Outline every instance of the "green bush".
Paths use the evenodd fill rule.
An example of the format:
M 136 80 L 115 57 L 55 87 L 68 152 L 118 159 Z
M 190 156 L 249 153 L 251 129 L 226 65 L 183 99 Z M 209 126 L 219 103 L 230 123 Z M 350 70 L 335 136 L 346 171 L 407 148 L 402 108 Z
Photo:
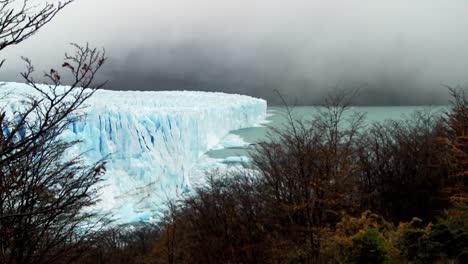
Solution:
M 442 221 L 438 223 L 429 225 L 424 229 L 411 227 L 406 226 L 397 242 L 397 246 L 400 251 L 401 256 L 410 261 L 420 261 L 425 262 L 430 261 L 456 259 L 457 258 L 463 259 L 467 257 L 463 252 L 468 246 L 468 233 L 464 230 L 463 226 L 458 225 L 454 225 L 449 222 Z
M 466 249 L 463 251 L 457 256 L 456 261 L 455 263 L 460 264 L 468 264 L 468 249 Z
M 461 226 L 457 225 L 451 225 L 444 223 L 440 223 L 433 225 L 428 235 L 427 242 L 428 247 L 427 248 L 428 254 L 434 254 L 430 257 L 446 257 L 450 259 L 453 259 L 463 252 L 463 251 L 468 245 L 468 233 Z
M 388 245 L 381 233 L 375 228 L 370 228 L 365 230 L 361 231 L 352 238 L 353 245 L 351 250 L 350 263 L 385 263 L 388 259 Z
M 419 256 L 421 249 L 421 240 L 425 234 L 425 230 L 419 229 L 411 229 L 405 231 L 402 236 L 398 241 L 397 246 L 400 251 L 400 254 L 405 258 L 409 260 L 415 260 L 419 258 Z

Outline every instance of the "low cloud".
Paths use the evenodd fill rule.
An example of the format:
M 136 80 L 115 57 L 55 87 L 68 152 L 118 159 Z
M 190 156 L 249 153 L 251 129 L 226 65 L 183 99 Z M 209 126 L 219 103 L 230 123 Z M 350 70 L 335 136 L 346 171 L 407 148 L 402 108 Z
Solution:
M 17 73 L 21 68 L 17 58 L 24 54 L 38 63 L 37 69 L 59 64 L 62 53 L 68 48 L 67 43 L 88 41 L 94 45 L 105 46 L 111 59 L 99 77 L 110 81 L 108 88 L 122 90 L 204 90 L 246 94 L 266 98 L 272 105 L 279 102 L 274 90 L 280 91 L 289 101 L 304 104 L 321 103 L 325 95 L 334 88 L 361 88 L 355 103 L 367 105 L 397 105 L 442 104 L 447 102 L 447 91 L 441 84 L 465 86 L 468 82 L 468 35 L 464 33 L 468 27 L 468 3 L 464 1 L 421 0 L 409 1 L 334 0 L 250 1 L 245 0 L 229 1 L 202 0 L 198 1 L 181 0 L 167 1 L 158 0 L 111 1 L 78 0 L 43 30 L 25 43 L 7 50 L 5 55 L 9 63 L 2 73 L 3 79 L 19 80 Z

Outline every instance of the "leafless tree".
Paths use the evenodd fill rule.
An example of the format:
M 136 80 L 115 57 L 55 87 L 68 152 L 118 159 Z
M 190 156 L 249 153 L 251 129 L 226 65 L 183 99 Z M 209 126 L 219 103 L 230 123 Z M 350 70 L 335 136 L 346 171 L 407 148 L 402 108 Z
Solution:
M 39 3 L 31 0 L 0 0 L 0 51 L 11 45 L 18 44 L 27 39 L 39 31 L 44 26 L 48 23 L 65 7 L 75 0 L 66 0 L 63 2 L 52 3 L 48 2 Z M 4 60 L 0 60 L 0 68 L 3 64 Z
M 362 147 L 358 152 L 360 156 L 359 161 L 361 172 L 359 181 L 362 206 L 365 209 L 371 209 L 394 221 L 410 220 L 414 217 L 428 219 L 436 214 L 437 208 L 443 208 L 439 196 L 445 182 L 449 174 L 448 165 L 448 156 L 447 148 L 437 142 L 435 138 L 443 136 L 438 128 L 442 126 L 440 116 L 430 111 L 420 111 L 414 113 L 411 118 L 400 120 L 388 120 L 384 122 L 375 123 L 370 126 L 362 138 Z
M 67 151 L 80 141 L 65 140 L 61 136 L 65 129 L 82 118 L 81 111 L 87 101 L 104 83 L 93 85 L 93 79 L 106 60 L 105 52 L 90 47 L 72 44 L 76 50 L 72 55 L 66 54 L 61 69 L 52 69 L 44 74 L 49 83 L 39 85 L 33 78 L 34 68 L 29 59 L 23 58 L 27 66 L 25 72 L 21 74 L 32 90 L 21 102 L 21 107 L 8 114 L 4 106 L 0 108 L 0 263 L 65 263 L 78 256 L 90 245 L 92 236 L 103 223 L 100 215 L 89 208 L 97 201 L 98 184 L 101 180 L 106 167 L 104 161 L 98 161 L 93 164 L 85 164 L 80 155 L 71 157 Z M 33 35 L 56 16 L 65 7 L 74 0 L 54 3 L 46 2 L 39 3 L 29 0 L 0 0 L 0 51 L 9 46 L 20 43 Z M 72 82 L 68 86 L 63 86 L 61 72 L 70 74 Z M 3 98 L 2 105 L 9 98 Z M 1 60 L 0 67 L 5 62 Z
M 80 253 L 89 235 L 99 222 L 96 213 L 86 209 L 97 201 L 97 185 L 105 171 L 104 162 L 100 161 L 90 165 L 84 164 L 80 156 L 69 158 L 66 151 L 80 141 L 68 141 L 61 138 L 63 131 L 82 118 L 78 111 L 85 106 L 85 102 L 97 90 L 83 87 L 89 87 L 94 76 L 105 61 L 104 54 L 87 46 L 81 47 L 75 45 L 77 52 L 73 56 L 67 55 L 63 67 L 74 75 L 75 81 L 68 87 L 62 87 L 58 70 L 52 70 L 45 75 L 52 81 L 47 85 L 37 85 L 31 77 L 33 70 L 30 60 L 24 59 L 28 62 L 27 71 L 22 74 L 34 93 L 23 101 L 23 109 L 19 109 L 10 116 L 4 110 L 0 116 L 0 260 L 4 263 L 50 263 L 63 261 Z
M 324 106 L 318 109 L 317 114 L 310 118 L 310 122 L 296 118 L 291 107 L 286 105 L 286 126 L 282 128 L 272 128 L 271 142 L 260 143 L 252 155 L 254 166 L 261 172 L 264 189 L 262 193 L 272 215 L 277 215 L 278 226 L 286 228 L 281 232 L 289 235 L 280 236 L 292 239 L 293 245 L 302 244 L 308 253 L 303 261 L 310 263 L 313 257 L 318 255 L 318 251 L 320 247 L 320 229 L 327 223 L 332 223 L 338 219 L 342 210 L 352 210 L 356 201 L 354 196 L 350 196 L 353 192 L 353 182 L 358 171 L 355 165 L 356 156 L 355 152 L 364 117 L 362 114 L 346 115 L 351 99 L 354 95 L 354 91 L 338 91 L 327 98 Z

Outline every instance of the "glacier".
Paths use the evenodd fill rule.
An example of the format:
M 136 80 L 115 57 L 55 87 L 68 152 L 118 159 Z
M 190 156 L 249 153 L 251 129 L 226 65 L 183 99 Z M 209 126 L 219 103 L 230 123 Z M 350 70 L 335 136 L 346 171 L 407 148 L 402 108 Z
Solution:
M 177 197 L 191 189 L 192 171 L 205 152 L 222 144 L 221 140 L 233 130 L 255 126 L 261 123 L 266 117 L 267 104 L 265 100 L 243 95 L 214 92 L 182 91 L 121 91 L 99 90 L 89 99 L 85 118 L 73 124 L 63 135 L 68 140 L 81 139 L 82 143 L 73 149 L 73 153 L 84 153 L 85 161 L 93 162 L 103 158 L 107 158 L 105 182 L 98 207 L 103 210 L 114 212 L 121 222 L 129 222 L 149 219 L 156 214 L 166 200 Z M 18 107 L 18 100 L 24 94 L 35 93 L 28 85 L 19 83 L 0 83 L 0 94 L 10 93 L 6 99 L 11 109 Z M 226 145 L 235 145 L 235 142 Z

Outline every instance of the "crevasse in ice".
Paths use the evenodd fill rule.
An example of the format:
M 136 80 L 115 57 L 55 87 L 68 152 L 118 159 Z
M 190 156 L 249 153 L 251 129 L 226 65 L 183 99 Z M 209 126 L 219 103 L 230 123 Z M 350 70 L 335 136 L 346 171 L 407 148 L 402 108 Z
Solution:
M 85 152 L 85 159 L 90 162 L 104 158 L 108 159 L 105 185 L 99 207 L 106 210 L 111 210 L 128 222 L 143 217 L 157 210 L 166 199 L 174 197 L 190 189 L 191 170 L 196 164 L 202 154 L 219 143 L 220 139 L 232 130 L 254 126 L 266 117 L 266 101 L 243 95 L 208 92 L 186 91 L 159 91 L 155 92 L 99 90 L 88 102 L 85 119 L 74 124 L 64 134 L 65 139 L 82 139 L 83 143 L 73 150 L 74 153 Z M 9 103 L 12 109 L 18 106 L 18 95 L 34 93 L 26 84 L 12 83 L 1 83 L 0 94 L 7 92 L 11 93 L 1 104 Z

